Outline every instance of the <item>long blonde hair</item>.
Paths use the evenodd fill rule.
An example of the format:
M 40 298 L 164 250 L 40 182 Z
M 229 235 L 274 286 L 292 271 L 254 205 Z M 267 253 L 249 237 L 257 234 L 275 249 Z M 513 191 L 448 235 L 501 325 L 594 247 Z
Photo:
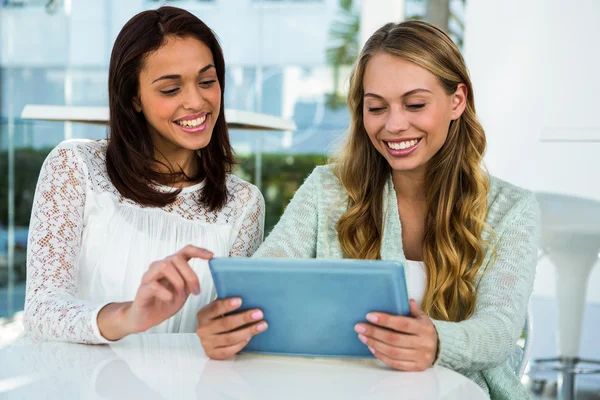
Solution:
M 380 259 L 383 231 L 383 197 L 384 189 L 392 168 L 370 141 L 363 125 L 363 77 L 367 63 L 375 54 L 384 52 L 418 65 L 435 75 L 448 95 L 454 93 L 461 82 L 468 88 L 467 104 L 463 114 L 451 123 L 445 144 L 429 162 L 426 177 L 427 211 L 422 249 L 423 258 L 427 273 L 427 283 L 422 305 L 423 311 L 433 318 L 449 321 L 459 321 L 469 318 L 474 313 L 476 292 L 474 280 L 484 261 L 486 243 L 482 239 L 483 230 L 488 229 L 485 220 L 487 212 L 489 187 L 488 178 L 481 165 L 486 143 L 484 131 L 476 117 L 472 85 L 463 59 L 459 50 L 448 36 L 433 25 L 419 21 L 408 21 L 397 24 L 390 23 L 377 30 L 367 42 L 355 64 L 351 75 L 348 102 L 351 119 L 348 139 L 342 151 L 331 159 L 334 171 L 349 195 L 347 210 L 339 220 L 336 227 L 342 249 L 348 257 L 358 259 Z

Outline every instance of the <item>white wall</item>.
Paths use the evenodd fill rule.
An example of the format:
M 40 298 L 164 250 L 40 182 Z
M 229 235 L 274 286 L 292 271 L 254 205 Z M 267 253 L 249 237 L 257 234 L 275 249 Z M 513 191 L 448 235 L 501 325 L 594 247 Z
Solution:
M 544 143 L 539 140 L 542 130 L 549 128 L 562 128 L 565 132 L 584 127 L 597 130 L 600 137 L 600 73 L 600 44 L 600 2 L 595 0 L 480 0 L 467 2 L 466 17 L 465 56 L 473 80 L 477 110 L 486 131 L 489 145 L 485 163 L 492 174 L 532 190 L 573 194 L 600 200 L 600 143 Z M 539 264 L 534 294 L 541 296 L 555 296 L 554 267 L 545 260 Z M 589 280 L 588 301 L 600 302 L 600 292 L 593 289 L 600 286 L 600 268 L 596 265 Z

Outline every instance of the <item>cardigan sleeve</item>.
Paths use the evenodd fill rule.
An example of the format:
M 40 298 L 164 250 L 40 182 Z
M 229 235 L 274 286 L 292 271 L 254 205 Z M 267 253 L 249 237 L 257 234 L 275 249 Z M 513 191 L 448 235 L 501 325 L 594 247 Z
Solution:
M 539 210 L 537 202 L 533 194 L 529 193 L 514 205 L 506 215 L 507 221 L 505 229 L 498 233 L 496 248 L 497 255 L 496 262 L 484 272 L 477 289 L 476 306 L 474 314 L 467 320 L 459 322 L 433 321 L 438 333 L 439 343 L 439 353 L 436 363 L 459 372 L 478 371 L 505 363 L 522 331 L 530 295 L 533 289 L 540 233 Z
M 254 255 L 254 257 L 267 258 L 316 258 L 318 222 L 318 188 L 319 184 L 318 169 L 315 169 L 296 192 L 279 221 L 267 238 Z

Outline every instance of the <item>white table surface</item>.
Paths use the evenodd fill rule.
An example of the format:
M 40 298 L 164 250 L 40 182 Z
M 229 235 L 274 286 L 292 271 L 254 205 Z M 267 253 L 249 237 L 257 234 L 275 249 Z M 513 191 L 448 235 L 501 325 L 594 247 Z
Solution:
M 53 105 L 42 105 L 28 104 L 24 108 L 21 114 L 21 119 L 34 120 L 40 120 L 66 122 L 87 123 L 105 125 L 109 119 L 109 111 L 108 107 L 61 106 Z M 225 111 L 228 127 L 234 129 L 266 130 L 285 131 L 296 131 L 296 124 L 291 120 L 271 115 L 233 109 L 226 109 Z
M 5 399 L 178 399 L 205 399 L 209 400 L 234 399 L 280 400 L 289 399 L 315 400 L 320 399 L 462 399 L 476 400 L 488 398 L 482 389 L 464 376 L 443 367 L 436 367 L 420 373 L 408 373 L 391 370 L 372 359 L 343 359 L 276 356 L 252 354 L 242 354 L 229 361 L 216 361 L 207 359 L 195 334 L 148 334 L 130 336 L 115 344 L 98 346 L 60 343 L 33 343 L 26 339 L 0 350 L 0 398 Z

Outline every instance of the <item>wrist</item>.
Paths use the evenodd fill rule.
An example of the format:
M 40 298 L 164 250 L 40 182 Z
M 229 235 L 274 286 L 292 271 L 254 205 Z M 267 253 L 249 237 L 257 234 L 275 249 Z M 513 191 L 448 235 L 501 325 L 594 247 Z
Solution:
M 134 328 L 130 326 L 129 322 L 128 313 L 131 306 L 131 302 L 124 302 L 122 303 L 110 303 L 100 310 L 97 318 L 98 328 L 102 336 L 109 341 L 116 341 L 121 339 L 128 335 L 136 332 Z
M 438 362 L 440 354 L 440 342 L 439 335 L 437 331 L 437 327 L 436 329 L 434 324 L 435 332 L 435 336 L 436 348 L 432 365 L 433 366 Z

